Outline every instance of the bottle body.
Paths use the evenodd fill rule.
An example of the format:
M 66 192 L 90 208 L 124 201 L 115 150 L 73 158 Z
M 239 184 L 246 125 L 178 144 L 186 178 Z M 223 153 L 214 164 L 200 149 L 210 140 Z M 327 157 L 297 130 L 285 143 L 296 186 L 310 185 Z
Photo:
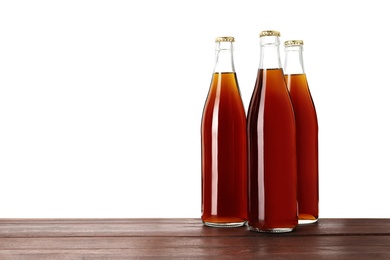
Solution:
M 317 116 L 313 100 L 309 88 L 305 72 L 303 67 L 302 48 L 303 42 L 299 41 L 300 45 L 286 45 L 285 76 L 287 87 L 290 93 L 291 98 L 295 113 L 297 138 L 297 169 L 298 191 L 297 195 L 298 205 L 298 224 L 307 224 L 317 222 L 319 214 L 319 187 L 318 164 L 318 125 Z
M 216 227 L 235 227 L 242 226 L 246 223 L 247 215 L 247 157 L 246 134 L 246 116 L 238 85 L 237 77 L 234 69 L 222 69 L 228 71 L 220 72 L 217 65 L 213 74 L 209 92 L 205 104 L 202 118 L 201 129 L 202 163 L 202 220 L 205 225 Z M 223 59 L 217 56 L 217 62 L 221 62 Z
M 297 186 L 296 163 L 296 138 L 294 112 L 286 85 L 282 68 L 279 61 L 267 62 L 260 62 L 256 83 L 249 106 L 247 120 L 248 154 L 248 184 L 249 195 L 248 208 L 248 225 L 251 230 L 262 232 L 290 232 L 298 225 L 297 212 Z M 262 58 L 269 57 L 275 59 L 279 58 L 279 49 L 266 50 L 261 46 Z M 267 55 L 269 51 L 277 53 Z

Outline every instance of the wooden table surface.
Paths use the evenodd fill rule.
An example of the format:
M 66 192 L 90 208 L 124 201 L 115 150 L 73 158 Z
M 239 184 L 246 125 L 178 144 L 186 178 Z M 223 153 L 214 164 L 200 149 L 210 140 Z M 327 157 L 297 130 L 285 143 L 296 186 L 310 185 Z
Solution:
M 203 226 L 200 219 L 0 219 L 0 260 L 17 259 L 39 260 L 52 259 L 116 259 L 151 258 L 165 259 L 178 258 L 205 258 L 210 259 L 221 258 L 248 259 L 264 257 L 268 259 L 390 259 L 390 219 L 320 219 L 318 223 L 298 227 L 294 232 L 282 234 L 267 234 L 250 231 L 246 227 L 236 228 L 212 228 Z

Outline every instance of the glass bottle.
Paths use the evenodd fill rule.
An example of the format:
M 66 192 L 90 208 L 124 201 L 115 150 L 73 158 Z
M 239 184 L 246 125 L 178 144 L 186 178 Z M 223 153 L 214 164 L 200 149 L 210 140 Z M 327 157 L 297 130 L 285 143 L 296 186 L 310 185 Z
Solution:
M 208 95 L 204 107 L 201 124 L 202 174 L 202 221 L 206 226 L 221 227 L 235 227 L 242 226 L 246 223 L 247 213 L 247 157 L 246 134 L 246 117 L 233 62 L 233 51 L 234 37 L 218 37 L 215 41 L 216 60 Z
M 266 232 L 289 232 L 295 229 L 298 223 L 297 214 L 297 182 L 296 159 L 296 135 L 294 112 L 286 85 L 280 59 L 279 47 L 280 43 L 278 31 L 262 31 L 260 35 L 260 62 L 256 82 L 249 106 L 247 118 L 248 156 L 248 184 L 248 192 L 249 196 L 248 203 L 248 225 L 251 231 Z
M 296 121 L 297 145 L 297 169 L 298 191 L 297 195 L 298 205 L 298 224 L 304 224 L 313 223 L 318 220 L 319 204 L 318 154 L 318 125 L 316 112 L 312 97 L 309 88 L 308 83 L 304 69 L 303 58 L 303 40 L 291 40 L 285 42 L 285 59 L 284 70 L 286 83 L 290 94 L 295 114 Z

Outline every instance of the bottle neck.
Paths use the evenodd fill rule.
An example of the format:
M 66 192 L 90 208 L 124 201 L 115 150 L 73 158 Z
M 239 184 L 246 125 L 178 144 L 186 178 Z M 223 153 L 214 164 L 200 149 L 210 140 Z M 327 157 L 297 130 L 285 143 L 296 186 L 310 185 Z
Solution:
M 284 73 L 287 74 L 304 74 L 303 53 L 303 46 L 288 46 L 290 47 L 285 47 L 285 54 Z
M 260 37 L 260 60 L 259 69 L 275 69 L 282 68 L 281 63 L 279 47 L 280 43 L 279 38 L 278 36 L 262 36 L 264 37 Z
M 234 50 L 233 42 L 217 42 L 215 48 L 215 62 L 214 73 L 231 72 L 235 72 L 234 64 L 233 59 L 233 48 Z

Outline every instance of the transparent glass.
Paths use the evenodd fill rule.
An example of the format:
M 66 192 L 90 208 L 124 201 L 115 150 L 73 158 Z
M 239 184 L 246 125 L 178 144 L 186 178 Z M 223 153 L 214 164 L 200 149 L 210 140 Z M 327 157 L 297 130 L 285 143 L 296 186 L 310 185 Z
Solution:
M 295 113 L 297 137 L 297 168 L 298 194 L 297 198 L 298 202 L 298 224 L 308 224 L 317 222 L 319 215 L 319 187 L 318 164 L 318 126 L 316 110 L 314 104 L 309 88 L 303 64 L 303 48 L 301 44 L 300 46 L 285 46 L 285 79 L 291 98 Z
M 246 134 L 246 117 L 244 108 L 239 89 L 237 77 L 234 67 L 233 56 L 233 42 L 216 42 L 216 61 L 209 91 L 205 104 L 202 117 L 201 130 L 202 162 L 202 212 L 201 219 L 206 226 L 217 227 L 237 227 L 245 225 L 247 217 L 247 157 Z
M 296 138 L 294 113 L 281 66 L 279 50 L 279 36 L 262 36 L 260 40 L 260 63 L 254 90 L 249 104 L 247 126 L 248 148 L 248 184 L 248 225 L 251 231 L 280 233 L 293 231 L 298 224 L 297 211 L 297 186 L 296 163 Z

